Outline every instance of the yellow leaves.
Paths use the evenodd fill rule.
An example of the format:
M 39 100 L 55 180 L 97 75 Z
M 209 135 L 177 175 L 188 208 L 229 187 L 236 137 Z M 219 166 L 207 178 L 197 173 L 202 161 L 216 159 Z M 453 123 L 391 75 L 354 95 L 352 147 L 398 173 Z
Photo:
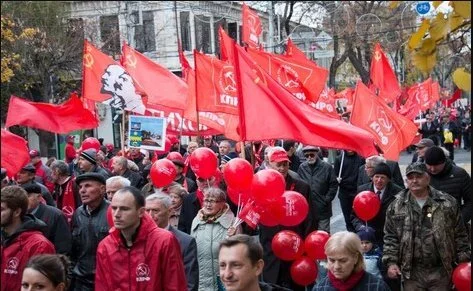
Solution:
M 471 17 L 471 2 L 469 1 L 451 1 L 450 4 L 453 8 L 455 12 L 463 18 L 466 19 L 470 19 Z
M 398 7 L 401 3 L 401 1 L 390 1 L 389 7 L 390 9 L 394 9 Z
M 17 54 L 12 54 L 14 55 L 2 56 L 1 61 L 1 83 L 8 83 L 15 75 L 13 69 L 19 69 L 20 65 L 18 61 L 19 59 L 19 55 Z
M 19 38 L 26 39 L 31 39 L 37 34 L 41 31 L 40 30 L 36 28 L 25 28 L 20 35 Z
M 452 75 L 453 82 L 457 85 L 456 86 L 465 91 L 470 92 L 471 90 L 471 74 L 467 72 L 466 72 L 465 68 L 459 68 L 455 70 L 455 71 Z
M 433 1 L 432 5 L 433 5 L 434 8 L 438 8 L 438 6 L 444 1 Z
M 432 38 L 437 41 L 446 38 L 447 34 L 461 26 L 464 20 L 462 16 L 454 12 L 447 15 L 440 13 L 432 20 L 431 25 L 429 32 Z
M 434 52 L 433 54 L 429 55 L 422 55 L 421 53 L 415 52 L 411 55 L 412 61 L 415 67 L 416 67 L 422 72 L 425 74 L 429 73 L 434 67 L 437 61 L 436 58 L 436 53 Z
M 412 50 L 418 47 L 422 39 L 430 27 L 430 22 L 428 19 L 424 19 L 420 27 L 417 32 L 414 33 L 409 40 L 408 45 L 409 49 Z

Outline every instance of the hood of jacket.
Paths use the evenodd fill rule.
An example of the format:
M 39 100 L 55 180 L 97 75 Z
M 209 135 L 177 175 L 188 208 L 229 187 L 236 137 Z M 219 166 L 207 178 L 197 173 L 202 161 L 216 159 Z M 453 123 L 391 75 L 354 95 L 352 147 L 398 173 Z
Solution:
M 4 241 L 3 242 L 3 246 L 7 246 L 13 242 L 19 235 L 25 232 L 34 231 L 38 231 L 42 233 L 43 234 L 45 234 L 47 230 L 47 224 L 42 221 L 31 214 L 26 214 L 21 225 L 11 236 L 7 237 L 6 236 Z

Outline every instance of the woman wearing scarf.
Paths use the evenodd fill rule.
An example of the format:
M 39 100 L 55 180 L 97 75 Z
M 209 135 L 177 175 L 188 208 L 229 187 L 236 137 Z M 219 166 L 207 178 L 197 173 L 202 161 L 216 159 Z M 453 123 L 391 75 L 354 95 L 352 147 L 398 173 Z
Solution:
M 177 229 L 178 227 L 179 220 L 182 207 L 183 200 L 186 195 L 188 195 L 188 193 L 184 187 L 177 183 L 175 183 L 175 184 L 168 187 L 168 192 L 171 199 L 172 204 L 170 210 L 170 217 L 169 221 L 170 225 L 171 225 Z
M 226 195 L 224 191 L 218 188 L 212 187 L 205 190 L 202 207 L 198 212 L 192 223 L 191 230 L 191 235 L 196 239 L 197 247 L 197 256 L 199 267 L 199 290 L 218 290 L 220 283 L 218 276 L 219 272 L 218 260 L 219 244 L 226 238 L 241 231 L 232 226 L 235 217 L 226 202 Z
M 360 238 L 354 233 L 346 231 L 342 231 L 332 235 L 325 245 L 325 253 L 327 256 L 328 266 L 328 273 L 326 277 L 321 280 L 314 286 L 313 291 L 321 290 L 326 291 L 335 291 L 333 290 L 346 291 L 350 290 L 357 291 L 379 291 L 390 290 L 383 280 L 365 271 L 365 269 Z

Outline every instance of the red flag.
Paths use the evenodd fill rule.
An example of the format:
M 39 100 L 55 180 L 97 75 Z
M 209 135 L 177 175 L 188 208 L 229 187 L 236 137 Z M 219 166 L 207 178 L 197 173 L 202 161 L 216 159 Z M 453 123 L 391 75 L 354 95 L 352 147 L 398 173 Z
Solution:
M 392 68 L 379 43 L 377 43 L 374 50 L 372 60 L 371 59 L 370 76 L 371 80 L 373 89 L 379 90 L 378 95 L 384 99 L 387 104 L 395 100 L 401 93 L 401 89 L 396 76 Z
M 346 100 L 347 107 L 353 105 L 353 101 L 354 89 L 352 88 L 345 88 L 345 89 L 335 94 L 335 99 L 341 99 Z
M 335 97 L 335 92 L 333 88 L 329 89 L 325 88 L 320 95 L 320 96 L 316 104 L 312 106 L 326 115 L 333 118 L 340 119 L 340 117 L 336 109 L 337 107 L 335 103 L 336 102 Z
M 446 102 L 446 106 L 447 108 L 451 106 L 455 101 L 461 98 L 462 94 L 462 90 L 457 88 L 451 97 L 452 98 L 447 99 Z
M 298 60 L 303 62 L 308 61 L 314 63 L 316 66 L 316 62 L 307 58 L 307 57 L 304 52 L 303 52 L 294 44 L 290 38 L 289 38 L 287 42 L 287 45 L 285 55 L 288 57 L 290 57 Z
M 229 113 L 229 114 L 238 115 L 238 100 L 234 70 L 233 66 L 214 57 L 207 56 L 194 50 L 196 85 L 197 111 L 203 111 Z
M 415 99 L 407 99 L 406 103 L 403 105 L 401 107 L 398 112 L 400 114 L 410 120 L 415 120 L 416 116 L 418 116 L 421 111 L 420 106 L 417 102 L 413 101 Z
M 430 108 L 434 106 L 436 103 L 436 102 L 440 100 L 440 87 L 438 82 L 432 82 L 431 87 L 431 91 Z
M 174 109 L 184 110 L 186 106 L 187 94 L 187 86 L 183 80 L 164 67 L 156 63 L 147 57 L 128 46 L 124 43 L 123 47 L 122 64 L 134 79 L 147 94 L 148 98 L 147 103 L 150 105 L 159 105 L 168 107 Z
M 385 158 L 391 160 L 397 160 L 401 151 L 411 144 L 417 132 L 417 126 L 410 120 L 399 114 L 394 112 L 370 90 L 361 82 L 358 82 L 355 91 L 355 99 L 351 116 L 351 123 L 370 132 L 375 139 L 379 147 L 383 150 Z
M 18 173 L 30 160 L 29 152 L 26 140 L 21 137 L 14 134 L 4 129 L 1 129 L 1 167 L 6 169 L 8 177 L 12 177 Z
M 218 31 L 219 35 L 220 47 L 220 58 L 222 61 L 233 60 L 233 44 L 236 42 L 229 36 L 228 36 L 224 29 L 220 26 Z
M 431 78 L 428 78 L 427 80 L 421 83 L 418 83 L 410 87 L 407 92 L 408 92 L 408 100 L 409 100 L 418 104 L 421 111 L 424 111 L 428 109 L 433 105 L 432 102 L 432 82 Z M 437 93 L 436 94 L 438 98 L 438 87 L 437 89 Z
M 89 110 L 85 109 L 82 103 L 75 93 L 72 93 L 70 99 L 61 105 L 57 105 L 46 103 L 41 103 L 31 102 L 11 95 L 6 123 L 6 127 L 17 125 L 21 125 L 62 134 L 66 134 L 74 130 L 96 128 L 98 125 L 98 121 Z
M 273 54 L 249 48 L 248 51 L 257 64 L 265 70 L 274 79 L 295 96 L 302 101 L 309 102 L 309 101 L 316 102 L 325 86 L 328 75 L 328 70 L 319 67 L 307 60 L 302 61 L 298 59 L 281 55 Z
M 251 10 L 244 2 L 242 8 L 242 41 L 252 48 L 259 48 L 259 37 L 262 32 L 262 27 L 260 19 L 256 12 Z
M 83 80 L 82 97 L 88 99 L 109 104 L 114 107 L 143 114 L 145 110 L 146 98 L 142 99 L 143 92 L 121 65 L 116 62 L 109 56 L 101 52 L 86 40 L 84 40 L 83 71 Z
M 368 132 L 339 120 L 327 117 L 310 106 L 299 101 L 253 61 L 249 55 L 241 48 L 235 45 L 236 72 L 239 92 L 240 126 L 240 133 L 242 140 L 254 141 L 268 139 L 294 139 L 305 144 L 318 145 L 331 148 L 353 150 L 365 157 L 377 153 L 373 139 Z M 262 115 L 267 116 L 271 122 L 262 122 Z

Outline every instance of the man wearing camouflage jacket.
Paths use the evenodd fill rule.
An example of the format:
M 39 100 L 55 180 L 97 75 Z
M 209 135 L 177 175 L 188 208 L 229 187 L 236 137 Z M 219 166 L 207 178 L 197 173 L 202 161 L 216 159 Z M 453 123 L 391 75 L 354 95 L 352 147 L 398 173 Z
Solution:
M 413 163 L 407 167 L 406 172 L 408 189 L 398 194 L 387 210 L 386 217 L 384 241 L 383 262 L 387 267 L 387 276 L 392 279 L 400 276 L 404 278 L 404 290 L 451 290 L 451 277 L 455 264 L 470 260 L 471 251 L 465 225 L 462 221 L 460 209 L 455 198 L 443 192 L 437 190 L 429 186 L 430 179 L 425 164 L 419 163 Z

